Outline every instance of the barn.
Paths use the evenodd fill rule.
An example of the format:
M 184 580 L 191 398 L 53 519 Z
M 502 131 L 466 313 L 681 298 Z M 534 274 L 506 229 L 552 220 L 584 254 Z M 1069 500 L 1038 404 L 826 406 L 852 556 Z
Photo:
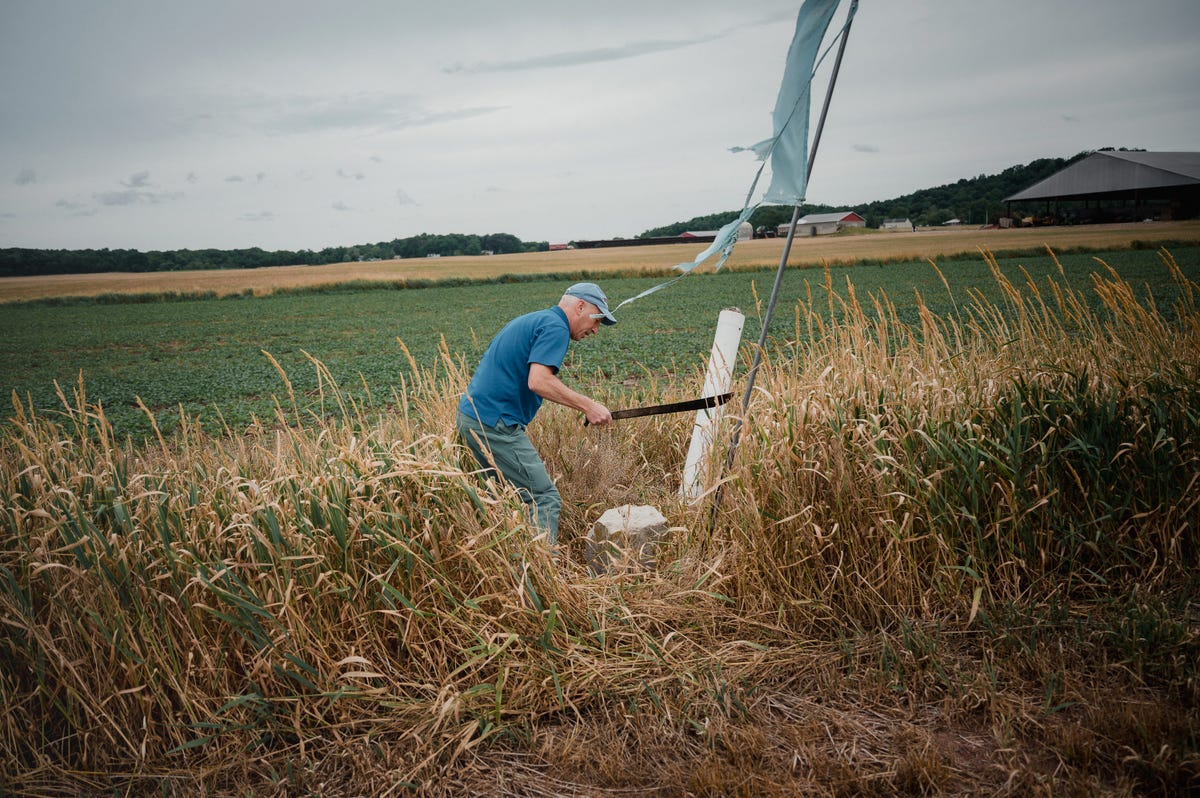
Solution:
M 1157 152 L 1097 151 L 1037 183 L 1005 199 L 1009 216 L 1030 214 L 1045 223 L 1085 223 L 1094 222 L 1187 219 L 1200 215 L 1200 152 Z
M 849 227 L 866 227 L 866 219 L 853 211 L 840 211 L 831 213 L 811 214 L 804 216 L 797 221 L 795 235 L 799 237 L 832 234 Z M 781 237 L 788 235 L 789 224 L 785 223 L 778 226 L 777 234 Z
M 709 230 L 707 231 L 686 231 L 680 234 L 679 238 L 700 242 L 714 242 L 720 230 Z M 752 225 L 748 222 L 741 222 L 738 227 L 737 232 L 736 241 L 740 241 L 751 240 L 754 236 L 754 230 Z

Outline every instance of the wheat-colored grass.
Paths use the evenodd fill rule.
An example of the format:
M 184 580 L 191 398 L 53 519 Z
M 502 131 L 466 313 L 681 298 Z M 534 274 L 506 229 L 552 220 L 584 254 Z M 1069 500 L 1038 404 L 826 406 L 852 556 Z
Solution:
M 225 295 L 249 292 L 259 295 L 279 290 L 357 282 L 391 282 L 457 279 L 491 279 L 508 274 L 602 274 L 608 272 L 666 274 L 676 263 L 692 261 L 708 244 L 617 247 L 476 257 L 450 257 L 231 270 L 141 273 L 113 273 L 0 278 L 0 302 L 71 296 L 93 296 L 105 294 L 211 293 Z M 980 251 L 1036 250 L 1048 246 L 1060 252 L 1077 248 L 1118 249 L 1130 247 L 1131 242 L 1179 241 L 1200 243 L 1200 221 L 1123 224 L 1047 228 L 923 230 L 915 233 L 871 232 L 795 239 L 788 261 L 790 265 L 820 265 L 824 263 L 851 263 L 866 260 L 926 259 Z M 762 239 L 738 243 L 728 263 L 728 268 L 776 268 L 782 253 L 784 239 Z
M 563 491 L 565 556 L 556 561 L 539 544 L 522 505 L 509 490 L 480 483 L 451 432 L 455 400 L 469 375 L 448 353 L 418 366 L 389 411 L 355 405 L 326 380 L 328 419 L 299 412 L 284 373 L 276 417 L 215 437 L 185 419 L 180 433 L 142 449 L 117 441 L 82 384 L 62 391 L 62 414 L 42 417 L 21 409 L 0 440 L 0 782 L 13 794 L 836 795 L 858 794 L 1185 795 L 1200 785 L 1200 631 L 1194 574 L 1200 558 L 1200 313 L 1193 285 L 1163 252 L 1180 298 L 1161 311 L 1101 267 L 1087 296 L 1050 284 L 1012 284 L 990 263 L 1008 298 L 1000 306 L 961 296 L 961 316 L 901 324 L 885 296 L 859 297 L 827 278 L 826 292 L 794 307 L 795 335 L 765 362 L 713 524 L 711 499 L 688 505 L 677 494 L 688 419 L 662 416 L 586 431 L 575 414 L 548 406 L 531 429 Z M 580 560 L 583 533 L 602 508 L 631 501 L 657 504 L 676 527 L 652 569 L 590 578 Z

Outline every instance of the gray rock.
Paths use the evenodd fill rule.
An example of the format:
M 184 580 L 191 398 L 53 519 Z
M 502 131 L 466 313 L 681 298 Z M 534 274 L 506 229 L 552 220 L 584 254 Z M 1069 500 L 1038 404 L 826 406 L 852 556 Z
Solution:
M 656 508 L 646 505 L 625 505 L 605 511 L 592 527 L 586 539 L 585 559 L 593 574 L 610 571 L 620 564 L 625 570 L 636 564 L 642 567 L 653 567 L 657 545 L 668 528 L 666 519 Z

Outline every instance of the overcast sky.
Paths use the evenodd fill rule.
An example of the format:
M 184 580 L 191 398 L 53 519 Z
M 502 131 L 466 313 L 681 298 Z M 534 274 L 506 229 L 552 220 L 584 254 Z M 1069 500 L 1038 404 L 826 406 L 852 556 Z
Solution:
M 772 110 L 800 0 L 612 0 L 589 4 L 547 0 L 443 0 L 433 3 L 399 0 L 0 0 L 0 247 L 169 249 L 251 247 L 299 249 L 384 241 L 425 232 L 512 233 L 524 240 L 557 241 L 624 236 L 703 214 L 740 208 L 758 165 L 751 154 L 729 152 L 770 136 Z M 1200 1 L 1006 0 L 1000 4 L 959 0 L 861 0 L 809 188 L 808 201 L 848 207 L 1030 162 L 1106 147 L 1200 151 Z M 814 128 L 826 75 L 815 91 Z

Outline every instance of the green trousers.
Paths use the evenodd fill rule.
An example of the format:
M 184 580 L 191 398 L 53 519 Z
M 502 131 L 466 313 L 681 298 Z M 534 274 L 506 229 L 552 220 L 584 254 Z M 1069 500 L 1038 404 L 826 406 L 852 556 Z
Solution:
M 501 422 L 494 426 L 488 426 L 460 411 L 457 416 L 457 429 L 463 440 L 488 476 L 499 476 L 517 489 L 522 499 L 530 508 L 534 522 L 546 532 L 547 544 L 553 546 L 557 543 L 561 498 L 539 455 L 526 433 L 524 425 L 511 425 Z

